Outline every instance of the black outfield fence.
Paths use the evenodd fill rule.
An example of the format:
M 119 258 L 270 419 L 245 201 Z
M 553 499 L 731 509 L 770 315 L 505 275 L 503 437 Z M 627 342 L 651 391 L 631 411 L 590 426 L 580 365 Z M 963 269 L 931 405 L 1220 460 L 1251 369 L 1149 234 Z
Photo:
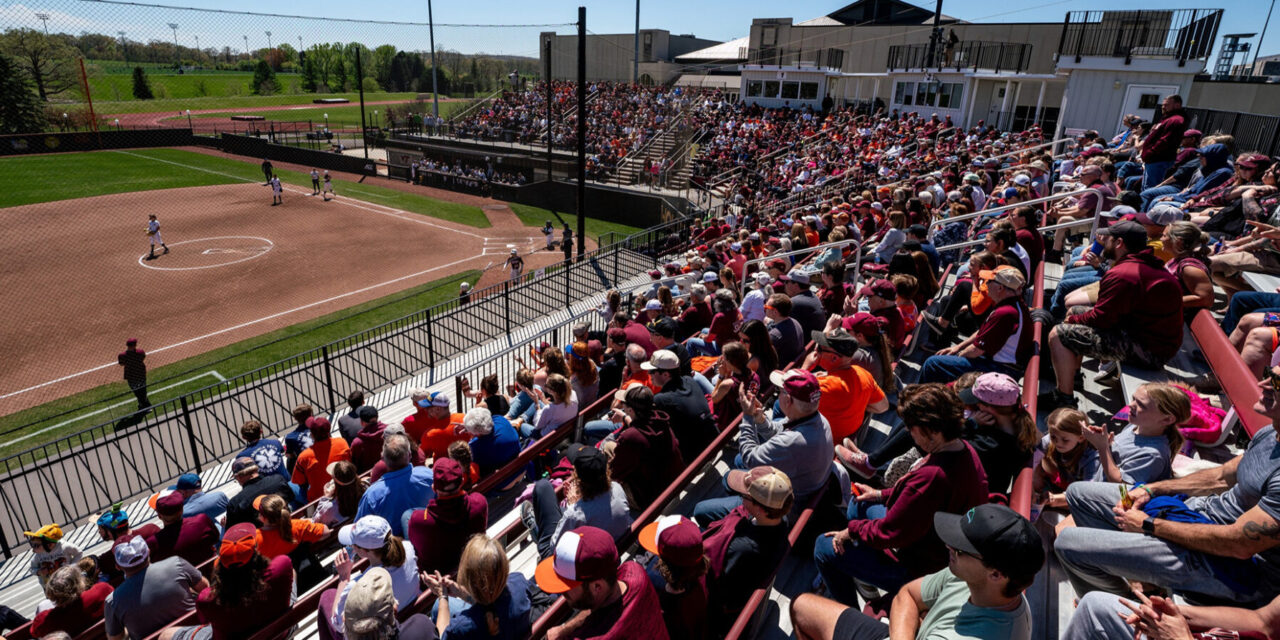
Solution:
M 350 390 L 372 391 L 400 383 L 429 370 L 431 384 L 455 373 L 443 362 L 506 335 L 509 348 L 512 331 L 569 308 L 572 302 L 588 298 L 656 266 L 660 255 L 687 245 L 688 224 L 682 219 L 668 222 L 587 254 L 582 260 L 524 275 L 521 282 L 509 282 L 474 292 L 467 304 L 452 300 L 156 405 L 146 413 L 127 414 L 0 460 L 0 550 L 8 559 L 27 545 L 21 532 L 53 521 L 67 527 L 95 515 L 113 502 L 131 500 L 166 486 L 183 473 L 203 470 L 240 451 L 239 426 L 249 419 L 259 419 L 271 433 L 281 433 L 291 427 L 290 410 L 304 402 L 326 411 L 337 408 Z
M 0 155 L 19 155 L 45 153 L 78 152 L 105 149 L 140 148 L 192 145 L 197 141 L 188 128 L 140 129 L 104 129 L 100 132 L 86 131 L 53 132 L 25 134 L 13 134 L 0 136 Z

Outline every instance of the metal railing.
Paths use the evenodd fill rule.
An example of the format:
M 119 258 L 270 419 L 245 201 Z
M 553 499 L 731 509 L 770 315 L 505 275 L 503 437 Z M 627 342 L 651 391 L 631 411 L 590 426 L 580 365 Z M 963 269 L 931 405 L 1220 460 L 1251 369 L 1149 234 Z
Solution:
M 990 216 L 991 214 L 1012 210 L 1022 206 L 1041 204 L 1078 196 L 1093 192 L 1097 197 L 1094 214 L 1090 219 L 1080 219 L 1037 228 L 1038 232 L 1052 231 L 1090 226 L 1089 234 L 1091 238 L 1096 231 L 1102 214 L 1102 205 L 1107 196 L 1096 188 L 1083 188 L 1077 190 L 1060 192 L 1044 197 L 967 214 L 942 219 L 931 222 L 928 228 L 929 233 L 942 224 L 948 224 L 960 221 Z M 985 243 L 985 235 L 975 239 L 938 247 L 939 252 L 974 246 Z
M 1121 11 L 1073 11 L 1066 14 L 1058 48 L 1058 58 L 1071 56 L 1078 63 L 1083 56 L 1122 57 L 1129 63 L 1134 56 L 1172 58 L 1183 62 L 1193 59 L 1207 59 L 1212 51 L 1223 13 L 1222 9 L 1152 9 Z
M 753 271 L 752 267 L 779 258 L 790 258 L 798 255 L 804 259 L 821 254 L 828 249 L 838 249 L 851 245 L 856 245 L 855 259 L 851 263 L 857 265 L 861 263 L 862 247 L 858 240 L 852 239 L 847 239 L 838 242 L 821 244 L 816 247 L 800 249 L 781 253 L 776 253 L 748 260 L 744 265 L 744 273 L 749 273 Z M 745 297 L 750 278 L 744 278 L 740 286 L 739 298 Z M 854 286 L 858 283 L 855 279 Z
M 1280 116 L 1274 115 L 1236 112 L 1197 108 L 1187 108 L 1188 128 L 1196 128 L 1207 133 L 1233 135 L 1237 149 L 1259 152 L 1271 156 L 1280 155 Z
M 56 522 L 66 526 L 93 515 L 105 505 L 156 490 L 183 473 L 200 470 L 243 449 L 238 427 L 250 418 L 262 421 L 272 433 L 291 423 L 290 410 L 300 402 L 323 408 L 337 408 L 350 389 L 372 390 L 396 384 L 427 370 L 432 381 L 449 374 L 447 366 L 438 370 L 436 365 L 511 332 L 654 267 L 673 236 L 680 245 L 688 233 L 688 223 L 678 218 L 589 253 L 579 262 L 560 265 L 473 293 L 469 302 L 452 300 L 161 403 L 144 413 L 131 413 L 0 460 L 0 550 L 7 559 L 25 543 L 20 533 L 39 523 Z
M 934 49 L 934 60 L 929 58 L 929 43 L 890 46 L 886 66 L 888 70 L 927 69 L 942 69 L 953 68 L 957 71 L 968 68 L 975 69 L 991 69 L 997 71 L 1026 71 L 1031 59 L 1032 44 L 1025 43 L 986 42 L 982 41 L 963 41 L 953 45 L 942 43 Z

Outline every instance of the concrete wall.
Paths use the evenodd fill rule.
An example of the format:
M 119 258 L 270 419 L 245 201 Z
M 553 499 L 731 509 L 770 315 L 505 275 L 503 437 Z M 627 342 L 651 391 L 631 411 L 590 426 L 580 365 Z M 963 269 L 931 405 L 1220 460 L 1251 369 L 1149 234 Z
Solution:
M 842 71 L 852 73 L 885 72 L 890 47 L 894 45 L 928 44 L 929 26 L 823 26 L 805 27 L 789 24 L 789 19 L 782 23 L 775 20 L 755 20 L 750 29 L 750 50 L 754 55 L 767 45 L 763 41 L 770 29 L 774 31 L 778 48 L 797 52 L 781 64 L 794 64 L 800 61 L 817 62 L 817 53 L 830 47 L 844 50 Z M 1061 23 L 1012 23 L 1008 24 L 958 24 L 944 29 L 954 29 L 960 40 L 1017 43 L 1028 43 L 1032 45 L 1026 73 L 1052 73 L 1054 69 L 1053 55 L 1056 51 L 1062 28 Z
M 1187 106 L 1211 109 L 1273 115 L 1280 109 L 1280 84 L 1270 84 L 1231 82 L 1221 82 L 1196 80 L 1192 85 L 1187 96 Z
M 1126 91 L 1130 84 L 1169 85 L 1179 87 L 1180 95 L 1187 96 L 1194 76 L 1190 74 L 1141 72 L 1135 71 L 1073 69 L 1068 79 L 1066 91 L 1066 104 L 1061 117 L 1062 129 L 1095 129 L 1105 137 L 1113 136 L 1118 129 Z

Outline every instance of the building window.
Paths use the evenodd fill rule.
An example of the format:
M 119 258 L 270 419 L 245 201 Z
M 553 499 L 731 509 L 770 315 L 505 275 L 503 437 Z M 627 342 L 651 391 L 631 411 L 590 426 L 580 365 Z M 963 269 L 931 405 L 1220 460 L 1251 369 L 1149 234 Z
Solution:
M 843 56 L 844 52 L 842 49 L 832 48 L 827 49 L 827 67 L 837 69 L 842 69 L 843 65 Z
M 781 89 L 781 98 L 786 99 L 797 99 L 799 95 L 799 82 L 783 82 Z
M 799 93 L 799 99 L 804 100 L 812 100 L 817 99 L 818 93 L 818 83 L 814 82 L 806 82 L 800 84 Z
M 779 92 L 780 82 L 775 80 L 766 80 L 764 83 L 764 88 L 763 97 L 772 98 L 776 98 Z
M 896 82 L 894 103 L 904 105 L 910 105 L 914 104 L 915 82 Z
M 939 94 L 938 107 L 943 108 L 956 109 L 961 108 L 963 92 L 963 83 L 942 83 Z
M 760 97 L 763 93 L 763 81 L 759 80 L 748 80 L 746 94 L 749 97 Z
M 1138 109 L 1154 109 L 1161 105 L 1161 99 L 1159 94 L 1141 94 Z
M 938 91 L 940 83 L 934 82 L 922 82 L 918 84 L 916 94 L 916 104 L 924 106 L 935 106 Z
M 777 31 L 776 27 L 762 27 L 761 42 L 761 46 L 769 46 L 776 45 L 776 37 Z

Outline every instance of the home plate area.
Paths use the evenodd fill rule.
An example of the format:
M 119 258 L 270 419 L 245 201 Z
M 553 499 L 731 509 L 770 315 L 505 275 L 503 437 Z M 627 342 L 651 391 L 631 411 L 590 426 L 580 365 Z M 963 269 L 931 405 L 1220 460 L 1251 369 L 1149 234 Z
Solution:
M 518 249 L 519 253 L 523 254 L 545 248 L 545 239 L 541 237 L 526 236 L 511 238 L 485 238 L 481 255 L 508 255 L 512 249 Z

